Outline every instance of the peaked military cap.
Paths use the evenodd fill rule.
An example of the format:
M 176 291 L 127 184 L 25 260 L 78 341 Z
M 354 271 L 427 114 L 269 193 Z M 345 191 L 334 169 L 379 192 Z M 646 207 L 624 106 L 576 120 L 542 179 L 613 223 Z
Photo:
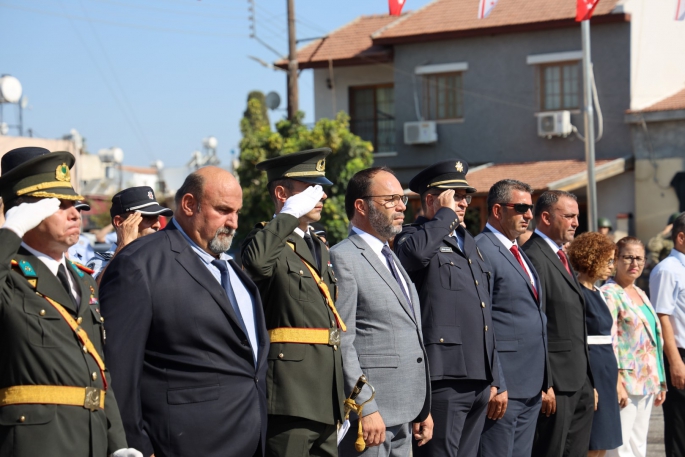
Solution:
M 421 195 L 428 190 L 435 188 L 446 190 L 447 189 L 466 189 L 466 193 L 475 193 L 476 189 L 468 184 L 466 177 L 468 170 L 468 162 L 458 159 L 452 159 L 445 161 L 439 162 L 426 168 L 417 174 L 409 183 L 409 188 L 413 191 Z
M 110 209 L 110 213 L 111 217 L 124 214 L 130 212 L 139 212 L 143 215 L 149 216 L 156 215 L 172 216 L 174 212 L 170 209 L 162 206 L 157 202 L 152 188 L 148 186 L 140 186 L 125 189 L 119 192 L 112 197 L 112 205 Z
M 280 179 L 288 178 L 312 184 L 327 185 L 332 185 L 333 183 L 325 177 L 325 166 L 326 158 L 332 151 L 328 148 L 320 148 L 288 154 L 263 161 L 256 165 L 258 170 L 267 171 L 268 182 Z
M 70 171 L 75 162 L 75 157 L 70 153 L 66 151 L 51 152 L 45 148 L 35 147 L 23 147 L 9 151 L 1 158 L 0 195 L 4 201 L 10 201 L 15 198 L 25 196 L 62 199 L 75 201 L 85 199 L 72 188 Z
M 76 209 L 80 211 L 85 211 L 87 212 L 91 210 L 91 208 L 89 204 L 85 201 L 76 201 L 74 207 Z

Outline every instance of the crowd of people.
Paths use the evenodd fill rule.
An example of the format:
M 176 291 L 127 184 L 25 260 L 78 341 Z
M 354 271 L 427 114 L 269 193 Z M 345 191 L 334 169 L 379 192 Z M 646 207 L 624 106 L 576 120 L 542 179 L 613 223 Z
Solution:
M 353 175 L 345 192 L 345 211 L 350 223 L 348 238 L 331 247 L 313 225 L 320 222 L 326 196 L 326 148 L 287 154 L 256 164 L 266 174 L 275 216 L 255 226 L 240 247 L 240 267 L 229 254 L 242 206 L 242 186 L 230 172 L 209 165 L 190 174 L 177 192 L 173 211 L 160 205 L 149 187 L 128 188 L 113 196 L 110 214 L 118 241 L 108 253 L 75 254 L 86 204 L 71 184 L 72 154 L 29 147 L 12 150 L 1 158 L 0 190 L 5 218 L 0 235 L 0 456 L 150 457 L 232 456 L 515 457 L 645 456 L 651 407 L 664 405 L 666 456 L 685 455 L 685 213 L 672 216 L 668 227 L 672 248 L 649 274 L 649 295 L 637 285 L 649 257 L 641 240 L 630 235 L 614 241 L 606 231 L 577 234 L 579 209 L 574 193 L 547 190 L 534 198 L 532 186 L 514 179 L 502 179 L 489 188 L 486 225 L 475 238 L 465 229 L 464 216 L 476 189 L 467 183 L 468 163 L 457 158 L 430 165 L 411 180 L 408 187 L 420 196 L 422 215 L 409 224 L 403 218 L 409 199 L 390 168 L 368 168 Z

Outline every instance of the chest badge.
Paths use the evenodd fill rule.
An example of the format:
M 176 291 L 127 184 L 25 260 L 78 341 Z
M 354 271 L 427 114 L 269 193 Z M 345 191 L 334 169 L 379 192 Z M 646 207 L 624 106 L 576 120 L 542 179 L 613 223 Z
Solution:
M 450 247 L 440 247 L 440 252 L 443 253 L 453 252 L 453 249 Z

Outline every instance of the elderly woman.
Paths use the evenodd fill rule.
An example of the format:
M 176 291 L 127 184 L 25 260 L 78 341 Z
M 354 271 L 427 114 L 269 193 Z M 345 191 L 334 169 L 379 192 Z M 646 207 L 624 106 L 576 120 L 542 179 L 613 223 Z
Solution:
M 615 322 L 612 338 L 613 346 L 619 363 L 619 377 L 618 390 L 623 441 L 623 445 L 610 455 L 615 456 L 634 456 L 639 457 L 646 456 L 648 428 L 652 405 L 660 406 L 664 401 L 666 388 L 663 359 L 663 342 L 659 320 L 646 294 L 634 284 L 636 279 L 640 277 L 645 263 L 645 247 L 639 239 L 632 237 L 625 237 L 618 241 L 618 257 L 615 277 L 601 288 Z
M 618 366 L 612 345 L 612 330 L 613 318 L 600 290 L 594 284 L 599 280 L 606 280 L 612 273 L 616 248 L 615 244 L 605 235 L 594 232 L 580 234 L 568 247 L 568 258 L 578 274 L 578 278 L 586 303 L 586 321 L 588 337 L 589 363 L 593 375 L 596 393 L 598 400 L 592 426 L 588 456 L 593 457 L 603 457 L 607 450 L 617 448 L 622 442 L 620 415 L 617 399 Z

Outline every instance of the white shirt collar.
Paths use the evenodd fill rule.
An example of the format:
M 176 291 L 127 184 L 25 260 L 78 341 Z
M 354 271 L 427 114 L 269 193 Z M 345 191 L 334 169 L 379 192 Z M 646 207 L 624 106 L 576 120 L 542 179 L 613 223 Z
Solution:
M 555 253 L 556 254 L 561 248 L 559 245 L 546 235 L 537 229 L 535 229 L 534 233 L 536 233 L 546 241 L 550 247 Z
M 382 241 L 378 238 L 360 229 L 355 226 L 352 226 L 352 230 L 357 234 L 362 237 L 362 238 L 371 248 L 375 253 L 380 255 L 382 250 L 384 246 L 388 246 L 388 243 Z
M 513 242 L 490 224 L 489 225 L 489 221 L 485 226 L 492 232 L 493 232 L 498 239 L 504 246 L 507 250 L 511 250 L 511 246 L 517 246 L 517 242 L 515 239 Z
M 56 260 L 49 256 L 36 250 L 28 245 L 22 241 L 21 246 L 27 250 L 36 257 L 43 262 L 50 271 L 56 276 L 58 271 L 59 265 L 62 264 L 67 268 L 64 253 L 62 256 L 61 260 Z

